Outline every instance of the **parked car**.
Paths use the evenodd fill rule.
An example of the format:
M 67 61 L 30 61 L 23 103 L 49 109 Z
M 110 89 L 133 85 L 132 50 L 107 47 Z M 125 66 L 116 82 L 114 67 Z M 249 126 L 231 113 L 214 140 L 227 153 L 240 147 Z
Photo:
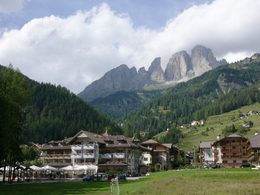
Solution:
M 216 164 L 212 164 L 211 167 L 213 169 L 220 168 L 220 166 Z
M 117 176 L 114 174 L 108 174 L 108 179 L 109 181 Z
M 82 179 L 82 181 L 94 181 L 94 175 L 85 175 Z
M 108 178 L 107 174 L 103 173 L 96 173 L 98 174 L 94 174 L 94 181 L 107 181 L 108 179 Z
M 137 172 L 133 172 L 133 174 L 132 172 L 130 176 L 133 177 L 137 177 L 141 175 Z
M 126 175 L 122 174 L 119 174 L 118 176 L 118 180 L 126 180 Z
M 242 163 L 240 166 L 240 168 L 251 167 L 249 163 Z

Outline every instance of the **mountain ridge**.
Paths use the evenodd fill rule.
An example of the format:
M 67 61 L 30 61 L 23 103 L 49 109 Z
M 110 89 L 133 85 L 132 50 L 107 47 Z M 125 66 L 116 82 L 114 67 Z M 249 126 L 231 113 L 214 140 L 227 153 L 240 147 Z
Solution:
M 217 61 L 210 49 L 200 45 L 196 45 L 191 52 L 191 56 L 185 51 L 178 52 L 172 55 L 166 67 L 164 72 L 161 66 L 161 58 L 159 57 L 155 58 L 151 64 L 147 71 L 146 71 L 144 67 L 141 68 L 137 71 L 135 67 L 129 68 L 124 64 L 117 67 L 111 70 L 104 74 L 104 76 L 87 86 L 83 91 L 78 94 L 79 97 L 88 102 L 100 97 L 105 97 L 118 91 L 130 91 L 143 89 L 144 87 L 155 86 L 171 85 L 175 84 L 184 80 L 188 80 L 195 77 L 200 75 L 205 72 L 213 69 L 221 65 L 227 64 L 225 59 Z

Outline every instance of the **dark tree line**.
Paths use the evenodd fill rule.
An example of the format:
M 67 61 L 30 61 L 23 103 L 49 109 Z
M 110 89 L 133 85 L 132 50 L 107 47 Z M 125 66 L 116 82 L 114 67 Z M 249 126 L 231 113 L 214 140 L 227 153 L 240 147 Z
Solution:
M 109 128 L 111 134 L 122 134 L 122 130 L 117 124 L 104 114 L 101 113 L 93 107 L 79 98 L 64 87 L 49 84 L 32 82 L 30 86 L 32 91 L 32 99 L 29 104 L 25 109 L 24 118 L 26 125 L 26 135 L 25 140 L 28 142 L 42 143 L 46 141 L 55 140 L 59 140 L 73 136 L 80 130 L 84 130 L 100 134 L 104 133 L 105 129 Z
M 30 94 L 27 82 L 24 76 L 18 70 L 14 70 L 11 65 L 7 68 L 1 68 L 0 73 L 0 136 L 0 152 L 0 163 L 5 167 L 8 165 L 15 168 L 16 162 L 21 162 L 23 159 L 23 155 L 20 146 L 22 142 L 22 138 L 24 131 L 21 115 L 23 109 L 29 101 Z M 8 181 L 11 181 L 13 177 L 13 173 L 10 168 Z M 3 181 L 5 181 L 5 171 L 4 169 Z

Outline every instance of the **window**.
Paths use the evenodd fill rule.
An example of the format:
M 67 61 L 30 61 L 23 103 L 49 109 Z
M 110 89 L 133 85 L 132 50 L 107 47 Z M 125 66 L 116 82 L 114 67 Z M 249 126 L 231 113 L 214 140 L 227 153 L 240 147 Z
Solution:
M 144 158 L 144 161 L 148 161 L 148 158 Z
M 233 163 L 236 163 L 236 160 L 233 160 Z

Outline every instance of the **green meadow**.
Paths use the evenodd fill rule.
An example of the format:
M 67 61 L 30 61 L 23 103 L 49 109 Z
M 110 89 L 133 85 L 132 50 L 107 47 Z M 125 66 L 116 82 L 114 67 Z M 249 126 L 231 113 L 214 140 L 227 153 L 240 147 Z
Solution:
M 240 113 L 246 113 L 249 111 L 256 110 L 260 110 L 260 103 L 255 103 L 255 104 L 248 106 L 241 107 L 240 109 L 234 110 L 220 115 L 216 115 L 208 117 L 206 120 L 206 124 L 202 126 L 196 126 L 196 130 L 196 131 L 193 130 L 195 127 L 190 127 L 182 129 L 185 136 L 176 146 L 178 146 L 177 147 L 186 151 L 192 151 L 194 147 L 198 148 L 201 142 L 205 142 L 216 141 L 216 138 L 217 134 L 222 134 L 222 128 L 223 130 L 226 126 L 230 126 L 234 124 L 237 128 L 242 125 L 243 121 L 252 121 L 254 126 L 249 129 L 251 130 L 246 133 L 247 134 L 242 135 L 243 137 L 248 138 L 253 137 L 256 132 L 260 133 L 260 115 L 255 115 L 251 116 L 241 119 L 238 117 Z M 202 132 L 207 132 L 207 134 L 203 136 Z M 205 130 L 209 129 L 209 131 Z M 222 137 L 223 139 L 223 134 Z
M 233 195 L 260 195 L 260 170 L 253 170 L 249 168 L 231 168 L 229 169 L 206 169 L 186 170 L 159 172 L 152 173 L 152 175 L 135 180 L 121 181 L 119 182 L 120 194 L 123 195 L 127 194 L 140 195 L 146 194 L 153 195 Z M 8 195 L 111 195 L 110 182 L 84 182 L 80 181 L 78 182 L 65 182 L 43 183 L 6 184 L 0 184 L 0 190 L 1 194 Z

